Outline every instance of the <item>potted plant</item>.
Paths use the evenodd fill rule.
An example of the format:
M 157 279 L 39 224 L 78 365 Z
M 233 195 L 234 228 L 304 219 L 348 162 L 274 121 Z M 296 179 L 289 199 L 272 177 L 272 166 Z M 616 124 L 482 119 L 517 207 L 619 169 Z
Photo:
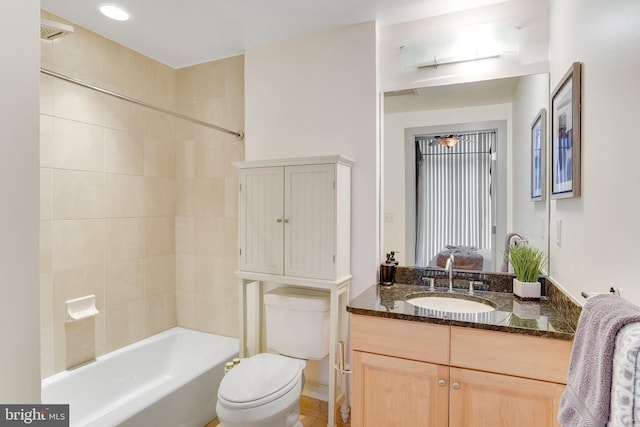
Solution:
M 538 280 L 541 269 L 547 264 L 547 257 L 541 250 L 522 243 L 521 244 L 510 247 L 507 259 L 512 266 L 516 276 L 513 280 L 513 291 L 516 296 L 522 299 L 539 299 L 541 294 L 541 285 Z

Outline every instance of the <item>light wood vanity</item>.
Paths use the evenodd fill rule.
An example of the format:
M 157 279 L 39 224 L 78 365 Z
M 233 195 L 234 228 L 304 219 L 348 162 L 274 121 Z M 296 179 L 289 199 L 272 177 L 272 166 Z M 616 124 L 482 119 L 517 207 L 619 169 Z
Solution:
M 565 387 L 572 341 L 444 324 L 438 324 L 381 317 L 352 314 L 351 324 L 352 338 L 352 403 L 351 426 L 356 427 L 389 426 L 409 427 L 418 426 L 437 427 L 441 426 L 464 427 L 478 426 L 495 427 L 529 427 L 559 426 L 556 417 L 561 395 Z

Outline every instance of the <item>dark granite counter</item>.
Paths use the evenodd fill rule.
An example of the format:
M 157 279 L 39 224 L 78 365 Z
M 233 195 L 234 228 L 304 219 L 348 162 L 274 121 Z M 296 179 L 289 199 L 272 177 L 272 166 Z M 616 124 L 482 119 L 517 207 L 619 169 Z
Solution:
M 510 293 L 501 292 L 475 291 L 473 295 L 489 301 L 497 309 L 484 313 L 453 313 L 422 308 L 409 304 L 406 300 L 413 297 L 433 295 L 428 286 L 401 284 L 397 283 L 391 286 L 373 285 L 352 300 L 347 307 L 348 312 L 355 314 L 448 325 L 466 327 L 569 340 L 573 340 L 574 330 L 546 298 L 536 301 L 520 301 Z M 469 296 L 468 290 L 454 289 L 453 295 L 446 292 L 446 288 L 436 288 L 436 292 L 445 296 Z

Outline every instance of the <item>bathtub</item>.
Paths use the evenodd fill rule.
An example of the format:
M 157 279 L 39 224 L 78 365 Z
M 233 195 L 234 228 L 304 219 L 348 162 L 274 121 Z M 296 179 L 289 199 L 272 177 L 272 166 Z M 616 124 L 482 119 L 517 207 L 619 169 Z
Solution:
M 176 327 L 102 356 L 76 368 L 58 373 L 42 381 L 42 403 L 70 404 L 70 425 L 98 427 L 131 426 L 202 427 L 216 416 L 215 410 L 218 386 L 224 374 L 224 363 L 238 355 L 239 341 L 235 339 Z

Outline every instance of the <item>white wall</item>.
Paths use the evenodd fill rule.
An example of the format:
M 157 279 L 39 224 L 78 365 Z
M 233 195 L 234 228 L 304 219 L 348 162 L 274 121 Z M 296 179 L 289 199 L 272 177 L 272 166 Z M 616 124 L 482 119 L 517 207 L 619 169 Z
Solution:
M 640 181 L 640 145 L 635 137 L 640 108 L 638 84 L 638 71 L 640 67 L 640 2 L 633 0 L 567 0 L 551 2 L 550 20 L 551 88 L 555 87 L 574 61 L 583 62 L 582 93 L 582 197 L 551 201 L 551 277 L 579 301 L 584 301 L 579 296 L 581 291 L 606 291 L 611 285 L 621 287 L 624 296 L 640 305 L 640 284 L 637 279 L 640 235 L 640 203 L 637 186 Z M 562 219 L 561 245 L 556 244 L 555 219 Z
M 369 22 L 328 31 L 247 50 L 245 56 L 245 127 L 246 131 L 245 152 L 247 160 L 341 154 L 354 158 L 356 162 L 352 171 L 352 240 L 351 255 L 353 279 L 351 293 L 354 297 L 376 282 L 378 255 L 378 237 L 377 214 L 378 203 L 377 172 L 378 155 L 377 151 L 378 127 L 376 24 Z
M 544 201 L 530 201 L 531 187 L 531 126 L 534 119 L 542 108 L 546 110 L 545 118 L 548 114 L 549 108 L 549 76 L 547 73 L 521 77 L 515 92 L 513 106 L 513 129 L 512 156 L 513 174 L 512 185 L 513 231 L 525 236 L 533 246 L 548 252 L 548 223 L 547 206 L 549 199 L 547 190 Z M 547 179 L 545 185 L 549 183 Z
M 392 250 L 401 252 L 396 258 L 402 265 L 406 265 L 405 234 L 406 203 L 405 198 L 405 129 L 418 127 L 502 120 L 508 120 L 507 133 L 510 142 L 511 104 L 499 104 L 465 108 L 419 111 L 390 114 L 385 114 L 384 119 L 383 156 L 383 192 L 384 214 L 390 214 L 393 218 L 392 222 L 385 221 L 383 225 L 383 251 L 386 253 Z M 509 229 L 511 219 L 509 210 L 505 226 Z M 507 170 L 506 182 L 511 182 L 510 171 Z M 507 200 L 511 198 L 507 187 Z
M 2 40 L 1 56 L 3 61 L 0 89 L 2 96 L 0 103 L 0 257 L 0 271 L 2 275 L 0 286 L 0 400 L 3 404 L 14 403 L 40 403 L 39 290 L 39 118 L 39 78 L 40 48 L 38 32 L 39 18 L 39 1 L 32 0 L 0 2 L 0 16 L 5 17 L 0 33 Z

